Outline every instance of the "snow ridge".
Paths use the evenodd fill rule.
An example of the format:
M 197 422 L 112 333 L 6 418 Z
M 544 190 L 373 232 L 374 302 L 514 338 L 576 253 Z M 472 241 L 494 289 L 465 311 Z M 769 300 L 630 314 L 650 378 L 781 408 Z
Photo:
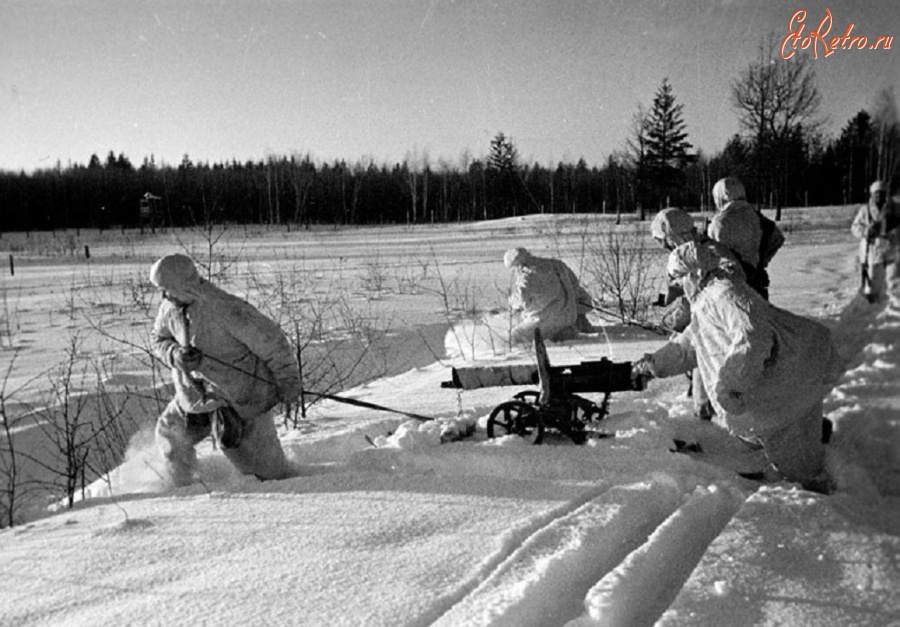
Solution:
M 676 595 L 707 547 L 739 507 L 741 499 L 724 490 L 698 488 L 687 497 L 675 478 L 659 472 L 646 482 L 616 487 L 542 527 L 511 553 L 474 591 L 444 614 L 434 625 L 507 625 L 520 627 L 552 624 L 591 625 L 651 625 Z M 657 601 L 648 605 L 643 602 L 649 598 Z M 590 615 L 584 616 L 586 606 Z

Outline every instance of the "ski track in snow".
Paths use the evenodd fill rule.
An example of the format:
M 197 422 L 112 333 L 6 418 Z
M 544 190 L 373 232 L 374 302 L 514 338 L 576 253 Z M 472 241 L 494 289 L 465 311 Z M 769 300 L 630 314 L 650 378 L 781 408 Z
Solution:
M 613 488 L 543 525 L 515 549 L 469 594 L 433 623 L 437 626 L 476 625 L 506 625 L 518 627 L 549 625 L 629 625 L 652 624 L 676 595 L 714 537 L 737 510 L 741 499 L 716 488 L 698 488 L 688 496 L 673 478 L 660 474 L 643 483 Z M 587 606 L 590 617 L 581 618 Z

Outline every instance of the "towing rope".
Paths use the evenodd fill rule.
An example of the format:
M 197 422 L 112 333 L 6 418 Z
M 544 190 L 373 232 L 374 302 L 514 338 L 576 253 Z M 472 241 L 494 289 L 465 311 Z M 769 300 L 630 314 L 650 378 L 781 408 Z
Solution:
M 433 421 L 437 419 L 435 418 L 391 408 L 378 404 L 325 393 L 316 392 L 304 389 L 303 394 L 311 395 L 341 403 L 381 411 L 398 414 L 422 421 Z M 266 383 L 271 382 L 255 374 L 244 370 L 224 361 L 210 355 L 204 353 L 203 357 L 245 375 Z

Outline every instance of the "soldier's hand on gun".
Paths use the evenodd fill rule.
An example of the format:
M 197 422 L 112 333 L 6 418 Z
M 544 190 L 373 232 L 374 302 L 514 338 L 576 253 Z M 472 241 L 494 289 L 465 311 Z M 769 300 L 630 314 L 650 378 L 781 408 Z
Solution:
M 873 239 L 881 234 L 881 225 L 878 223 L 873 223 L 868 226 L 867 231 L 867 239 Z
M 173 354 L 173 360 L 176 366 L 184 372 L 188 373 L 199 368 L 203 358 L 203 352 L 194 347 L 178 347 Z
M 650 379 L 654 378 L 653 369 L 653 360 L 651 354 L 646 354 L 632 365 L 632 369 L 631 378 L 635 388 L 641 390 L 645 389 Z

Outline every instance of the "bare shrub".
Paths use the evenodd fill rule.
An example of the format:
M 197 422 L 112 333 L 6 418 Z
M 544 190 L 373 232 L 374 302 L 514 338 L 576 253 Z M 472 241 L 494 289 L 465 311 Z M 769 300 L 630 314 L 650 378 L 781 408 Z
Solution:
M 74 505 L 76 495 L 80 492 L 83 498 L 87 485 L 110 471 L 121 461 L 129 438 L 137 429 L 137 421 L 125 410 L 130 397 L 127 391 L 116 398 L 105 388 L 103 373 L 93 360 L 82 353 L 83 337 L 78 333 L 73 333 L 70 338 L 65 357 L 51 373 L 49 388 L 42 402 L 43 407 L 35 412 L 38 427 L 45 437 L 46 443 L 40 453 L 29 453 L 28 458 L 46 471 L 47 477 L 40 480 L 42 486 L 54 493 L 60 493 L 69 509 Z
M 363 265 L 363 274 L 361 280 L 363 290 L 371 297 L 379 295 L 385 287 L 388 281 L 388 271 L 385 263 L 377 253 L 373 256 L 368 258 Z
M 27 460 L 27 452 L 18 449 L 19 438 L 18 434 L 22 428 L 27 427 L 28 416 L 26 412 L 14 411 L 12 405 L 16 404 L 17 392 L 23 388 L 9 389 L 9 383 L 19 351 L 16 349 L 5 371 L 0 386 L 0 430 L 3 436 L 0 440 L 0 527 L 12 527 L 17 523 L 20 510 L 31 494 L 37 491 L 38 484 L 24 472 L 23 466 Z
M 656 268 L 658 255 L 648 247 L 647 240 L 643 233 L 628 225 L 624 226 L 609 225 L 600 235 L 587 243 L 585 268 L 591 292 L 597 301 L 610 304 L 623 319 L 644 319 L 657 291 L 658 275 Z
M 19 310 L 19 306 L 21 294 L 21 288 L 17 288 L 15 299 L 11 306 L 9 301 L 8 288 L 2 288 L 2 302 L 0 302 L 0 350 L 5 344 L 7 348 L 13 348 L 17 337 L 21 331 L 21 324 Z
M 319 285 L 312 272 L 302 265 L 292 264 L 285 268 L 276 265 L 266 276 L 248 268 L 248 299 L 263 313 L 278 323 L 292 342 L 300 363 L 303 386 L 310 393 L 297 406 L 284 408 L 285 424 L 296 429 L 309 406 L 319 400 L 318 394 L 334 394 L 342 390 L 380 378 L 387 372 L 390 357 L 382 340 L 390 330 L 390 321 L 369 306 L 365 310 L 353 305 L 351 296 L 339 281 Z
M 226 280 L 232 267 L 239 261 L 243 251 L 243 242 L 235 249 L 235 242 L 231 241 L 233 232 L 229 224 L 221 220 L 221 209 L 215 204 L 210 205 L 204 200 L 201 214 L 198 218 L 189 206 L 188 207 L 194 226 L 181 233 L 173 229 L 173 237 L 186 255 L 192 258 L 201 274 L 209 281 L 222 282 Z
M 123 302 L 126 307 L 130 307 L 139 312 L 144 316 L 148 316 L 151 312 L 153 304 L 153 297 L 156 293 L 156 289 L 143 272 L 133 273 L 125 279 L 122 285 L 122 290 Z
M 86 459 L 90 452 L 90 443 L 84 432 L 86 430 L 85 407 L 87 400 L 86 395 L 80 394 L 73 388 L 79 376 L 83 378 L 85 374 L 84 365 L 79 355 L 81 344 L 80 336 L 76 333 L 71 336 L 69 345 L 66 350 L 66 358 L 50 378 L 49 402 L 46 408 L 39 411 L 39 426 L 50 442 L 52 456 L 50 461 L 41 460 L 39 463 L 56 477 L 50 485 L 57 487 L 57 480 L 61 480 L 65 496 L 68 500 L 68 506 L 72 507 L 79 480 L 84 487 L 86 479 L 85 473 L 87 468 Z
M 471 358 L 476 358 L 476 337 L 486 339 L 495 355 L 510 350 L 509 328 L 503 337 L 495 333 L 495 328 L 486 322 L 484 316 L 486 312 L 494 313 L 498 307 L 491 307 L 482 290 L 475 284 L 469 274 L 457 273 L 451 277 L 446 277 L 432 249 L 432 257 L 438 287 L 428 289 L 440 299 L 441 308 L 460 353 L 465 355 L 465 348 L 471 348 Z M 471 320 L 471 325 L 457 325 L 460 320 Z M 510 290 L 506 288 L 504 303 L 508 302 Z M 494 285 L 497 292 L 503 294 L 503 290 Z
M 114 392 L 105 384 L 110 377 L 108 372 L 96 362 L 91 362 L 95 379 L 95 387 L 91 399 L 93 403 L 93 419 L 89 424 L 86 438 L 94 443 L 91 453 L 86 459 L 86 466 L 91 476 L 100 477 L 106 476 L 121 463 L 133 434 L 139 430 L 142 421 L 131 412 L 134 399 L 132 392 L 126 387 L 124 391 Z M 158 388 L 154 387 L 152 397 L 159 406 Z M 143 408 L 142 404 L 138 402 L 138 407 Z

